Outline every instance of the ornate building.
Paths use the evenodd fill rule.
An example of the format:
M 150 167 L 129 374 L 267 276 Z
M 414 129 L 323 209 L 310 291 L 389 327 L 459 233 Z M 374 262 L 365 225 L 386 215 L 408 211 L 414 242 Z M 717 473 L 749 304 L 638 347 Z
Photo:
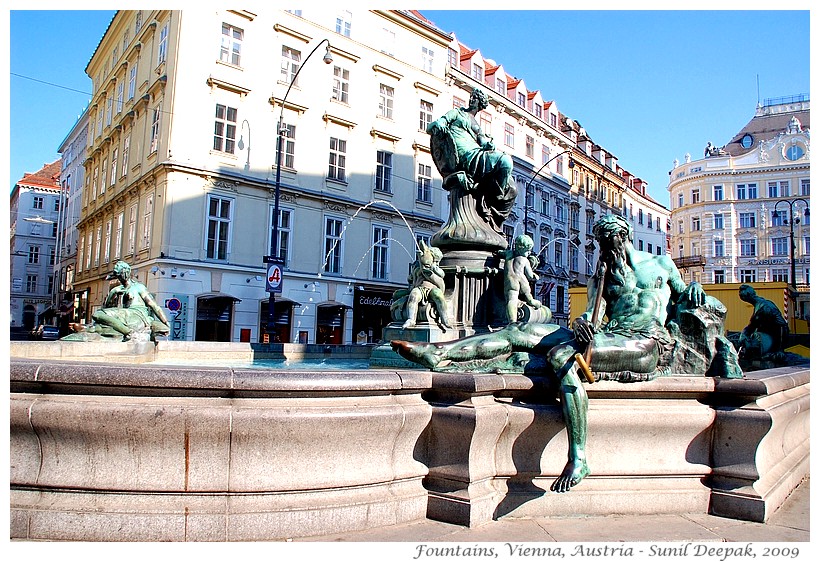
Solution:
M 684 163 L 675 161 L 668 188 L 672 204 L 671 239 L 673 258 L 687 281 L 696 280 L 705 283 L 754 283 L 772 281 L 784 281 L 795 285 L 798 318 L 808 315 L 810 271 L 810 104 L 808 95 L 768 100 L 757 107 L 754 117 L 721 149 L 708 144 L 701 159 L 694 160 L 687 154 Z

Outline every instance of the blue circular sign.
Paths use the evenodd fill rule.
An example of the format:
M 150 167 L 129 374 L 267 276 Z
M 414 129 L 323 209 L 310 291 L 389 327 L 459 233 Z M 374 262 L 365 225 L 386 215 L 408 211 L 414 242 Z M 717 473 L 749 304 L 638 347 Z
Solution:
M 178 311 L 181 307 L 181 303 L 179 299 L 176 298 L 166 299 L 166 308 L 167 308 L 172 311 Z

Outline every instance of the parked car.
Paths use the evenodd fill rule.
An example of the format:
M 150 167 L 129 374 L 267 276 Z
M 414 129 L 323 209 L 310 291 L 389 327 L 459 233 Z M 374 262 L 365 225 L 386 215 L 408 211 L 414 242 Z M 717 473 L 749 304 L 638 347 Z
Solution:
M 30 332 L 31 339 L 42 340 L 55 340 L 59 339 L 59 328 L 55 326 L 49 325 L 40 325 Z

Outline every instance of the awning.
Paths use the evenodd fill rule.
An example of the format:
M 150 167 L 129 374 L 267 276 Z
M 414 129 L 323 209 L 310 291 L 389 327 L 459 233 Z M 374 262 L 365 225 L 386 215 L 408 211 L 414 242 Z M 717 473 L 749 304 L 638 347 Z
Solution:
M 241 299 L 225 293 L 217 292 L 211 292 L 207 293 L 204 293 L 196 296 L 197 299 L 206 300 L 225 299 L 229 299 L 235 302 L 241 302 Z
M 316 304 L 317 308 L 335 308 L 352 309 L 352 307 L 343 303 L 334 300 L 324 301 Z
M 274 304 L 283 304 L 293 306 L 301 306 L 301 303 L 295 301 L 286 297 L 275 297 L 274 300 Z

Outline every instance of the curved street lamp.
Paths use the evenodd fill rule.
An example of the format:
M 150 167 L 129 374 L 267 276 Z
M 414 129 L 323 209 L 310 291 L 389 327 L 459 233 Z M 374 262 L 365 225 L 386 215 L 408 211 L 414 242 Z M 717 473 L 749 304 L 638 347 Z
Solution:
M 527 225 L 529 214 L 529 206 L 527 203 L 528 192 L 530 187 L 535 179 L 548 164 L 560 156 L 573 152 L 570 148 L 555 155 L 547 160 L 531 177 L 525 187 L 524 194 L 525 201 L 524 208 L 524 234 L 526 234 Z M 570 157 L 568 165 L 570 169 L 574 168 L 575 164 L 574 158 Z
M 299 66 L 296 72 L 291 79 L 285 94 L 281 102 L 280 116 L 277 125 L 276 173 L 275 183 L 272 243 L 271 254 L 269 262 L 280 263 L 279 256 L 279 211 L 281 183 L 281 175 L 282 153 L 284 136 L 288 129 L 284 127 L 283 116 L 287 98 L 301 71 L 307 62 L 322 44 L 326 44 L 326 52 L 323 58 L 324 64 L 330 64 L 333 60 L 329 40 L 325 38 L 318 43 Z M 274 330 L 274 292 L 269 292 L 267 333 L 272 334 Z
M 791 285 L 790 294 L 792 302 L 792 311 L 791 315 L 794 320 L 796 311 L 797 290 L 796 287 L 796 272 L 795 253 L 796 247 L 794 231 L 794 225 L 800 223 L 800 217 L 795 215 L 795 206 L 798 202 L 802 202 L 805 206 L 803 214 L 807 219 L 810 215 L 810 207 L 808 201 L 802 198 L 798 198 L 790 200 L 783 199 L 776 202 L 772 214 L 772 221 L 774 222 L 779 214 L 777 209 L 780 204 L 786 204 L 789 208 L 789 217 L 784 221 L 789 225 L 790 231 L 790 261 Z

